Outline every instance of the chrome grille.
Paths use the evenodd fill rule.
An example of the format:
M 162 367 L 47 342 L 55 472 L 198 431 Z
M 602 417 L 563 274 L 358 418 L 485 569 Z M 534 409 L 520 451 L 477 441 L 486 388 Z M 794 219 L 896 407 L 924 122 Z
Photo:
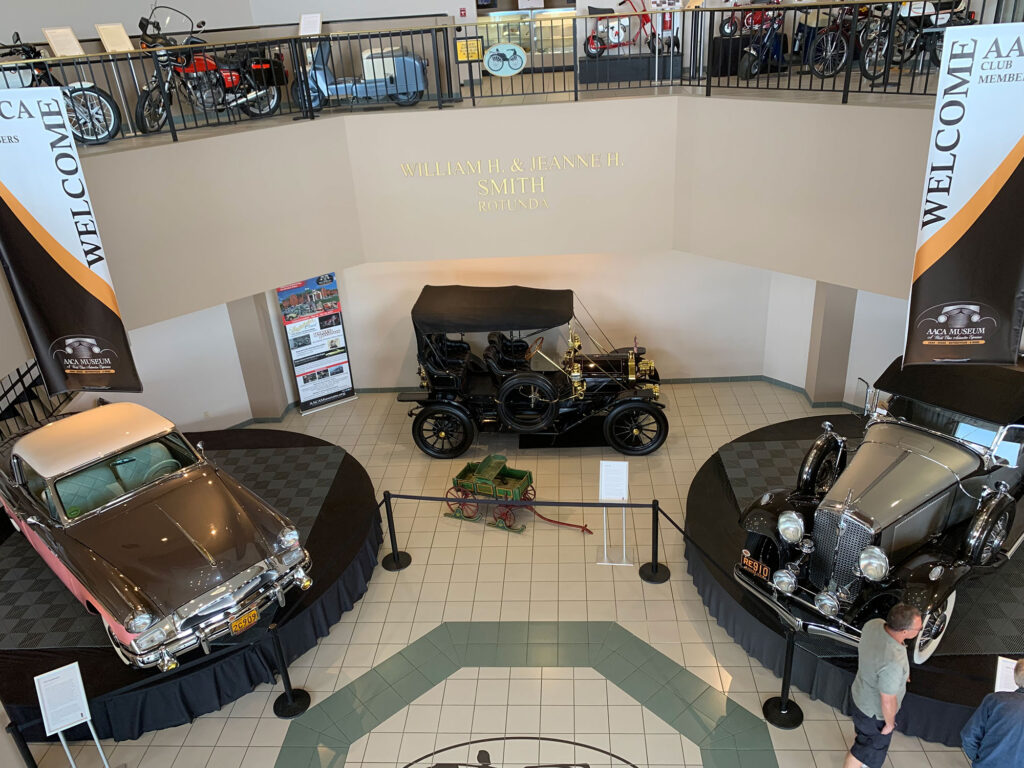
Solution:
M 855 572 L 860 553 L 873 539 L 873 531 L 849 516 L 842 516 L 838 510 L 819 508 L 815 513 L 812 537 L 815 547 L 810 563 L 809 576 L 812 583 L 819 590 L 826 589 L 833 579 L 837 587 L 849 586 L 850 597 L 855 597 L 859 591 L 861 583 Z M 844 530 L 839 534 L 840 520 L 844 525 Z
M 189 629 L 203 623 L 213 617 L 232 610 L 254 591 L 274 582 L 278 574 L 272 570 L 268 570 L 248 579 L 229 594 L 224 595 L 210 602 L 201 598 L 179 610 L 179 615 L 189 610 L 191 615 L 186 615 L 181 623 L 181 629 Z M 257 570 L 263 566 L 255 566 L 239 576 L 243 578 L 249 573 Z

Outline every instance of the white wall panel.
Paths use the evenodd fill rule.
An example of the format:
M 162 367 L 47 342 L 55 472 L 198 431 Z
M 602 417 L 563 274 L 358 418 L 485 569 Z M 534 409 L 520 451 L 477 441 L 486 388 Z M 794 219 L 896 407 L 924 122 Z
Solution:
M 815 280 L 774 272 L 771 277 L 769 300 L 765 325 L 765 347 L 763 375 L 801 388 L 805 386 L 815 290 Z
M 859 405 L 863 403 L 864 385 L 857 382 L 858 376 L 872 383 L 892 361 L 903 352 L 906 325 L 907 301 L 859 290 L 856 305 L 844 402 Z

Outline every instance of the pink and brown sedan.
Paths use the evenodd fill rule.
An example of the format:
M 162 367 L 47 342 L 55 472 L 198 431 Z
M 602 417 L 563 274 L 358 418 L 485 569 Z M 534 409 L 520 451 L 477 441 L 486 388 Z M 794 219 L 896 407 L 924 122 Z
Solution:
M 118 656 L 129 665 L 166 671 L 177 668 L 179 655 L 198 647 L 208 654 L 213 639 L 247 630 L 273 603 L 285 604 L 285 594 L 291 587 L 308 588 L 310 559 L 293 524 L 212 462 L 190 444 L 170 421 L 139 405 L 118 402 L 58 419 L 0 447 L 5 460 L 0 463 L 0 498 L 12 523 L 88 611 L 98 615 Z

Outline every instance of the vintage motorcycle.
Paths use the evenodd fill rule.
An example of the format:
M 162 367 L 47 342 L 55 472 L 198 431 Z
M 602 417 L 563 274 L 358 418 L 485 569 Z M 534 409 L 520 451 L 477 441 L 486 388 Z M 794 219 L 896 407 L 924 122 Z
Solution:
M 291 90 L 294 103 L 302 110 L 320 110 L 329 99 L 349 100 L 355 102 L 378 102 L 388 99 L 401 106 L 412 106 L 419 102 L 426 92 L 426 59 L 403 48 L 368 49 L 362 53 L 363 77 L 336 77 L 330 64 L 332 57 L 330 40 L 321 40 L 308 61 L 308 76 L 305 84 L 298 78 L 293 82 Z
M 237 108 L 250 117 L 259 118 L 274 114 L 281 106 L 281 86 L 287 85 L 288 76 L 281 53 L 269 57 L 262 46 L 245 46 L 231 56 L 224 54 L 218 59 L 201 49 L 193 48 L 172 49 L 179 45 L 176 39 L 162 32 L 173 23 L 188 27 L 188 32 L 182 40 L 181 46 L 197 46 L 206 42 L 194 33 L 205 26 L 204 20 L 196 23 L 186 14 L 174 8 L 155 5 L 149 17 L 140 18 L 141 48 L 152 51 L 157 65 L 149 84 L 141 90 L 136 109 L 136 120 L 139 130 L 146 133 L 159 131 L 168 119 L 167 111 L 175 93 L 199 112 Z M 157 11 L 163 11 L 164 23 L 156 19 Z
M 62 88 L 71 131 L 76 141 L 83 144 L 103 144 L 117 136 L 121 125 L 121 113 L 113 97 L 90 82 L 78 81 L 62 85 L 53 73 L 51 66 L 38 60 L 43 58 L 43 53 L 35 46 L 22 42 L 18 33 L 14 33 L 11 45 L 0 45 L 0 58 L 18 56 L 26 61 L 0 67 L 0 88 L 17 89 L 35 87 L 56 86 Z

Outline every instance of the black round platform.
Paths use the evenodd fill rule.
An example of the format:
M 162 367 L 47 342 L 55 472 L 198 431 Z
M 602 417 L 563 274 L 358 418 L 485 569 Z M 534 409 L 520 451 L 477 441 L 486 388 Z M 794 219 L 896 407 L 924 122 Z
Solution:
M 685 525 L 687 569 L 708 610 L 736 642 L 781 678 L 785 654 L 785 641 L 778 618 L 750 596 L 733 580 L 732 571 L 746 538 L 738 523 L 741 507 L 770 487 L 792 487 L 796 475 L 792 465 L 821 430 L 821 416 L 779 423 L 753 431 L 724 446 L 701 466 L 690 487 Z M 967 589 L 980 596 L 965 606 L 958 595 L 957 612 L 937 653 L 924 666 L 911 665 L 911 680 L 896 725 L 905 734 L 955 747 L 960 745 L 960 731 L 983 697 L 993 689 L 998 655 L 1018 656 L 1020 651 L 1008 632 L 1005 642 L 990 632 L 979 642 L 978 627 L 1002 622 L 1001 605 L 986 605 L 982 595 L 1013 587 L 1002 582 L 1017 580 L 1017 573 L 1000 570 L 967 583 Z M 851 712 L 850 686 L 856 673 L 857 660 L 855 650 L 829 640 L 798 634 L 793 667 L 793 686 L 847 713 Z M 828 416 L 839 433 L 852 438 L 862 435 L 864 419 L 853 415 Z M 1016 611 L 1019 601 L 1015 600 L 1007 607 Z
M 312 648 L 366 591 L 382 540 L 382 528 L 371 480 L 359 462 L 336 445 L 306 435 L 276 430 L 228 430 L 188 435 L 193 442 L 203 441 L 207 456 L 290 518 L 295 524 L 312 559 L 313 586 L 307 591 L 290 590 L 286 607 L 266 612 L 259 624 L 233 640 L 214 643 L 210 656 L 196 650 L 181 657 L 181 668 L 169 673 L 129 668 L 120 661 L 108 643 L 99 620 L 87 614 L 21 537 L 0 533 L 0 700 L 27 740 L 45 740 L 33 680 L 35 675 L 78 661 L 99 738 L 136 739 L 144 732 L 185 724 L 200 715 L 215 711 L 248 693 L 259 683 L 274 683 L 277 664 L 269 624 L 275 622 L 288 663 Z M 85 726 L 66 733 L 70 740 L 90 739 Z

